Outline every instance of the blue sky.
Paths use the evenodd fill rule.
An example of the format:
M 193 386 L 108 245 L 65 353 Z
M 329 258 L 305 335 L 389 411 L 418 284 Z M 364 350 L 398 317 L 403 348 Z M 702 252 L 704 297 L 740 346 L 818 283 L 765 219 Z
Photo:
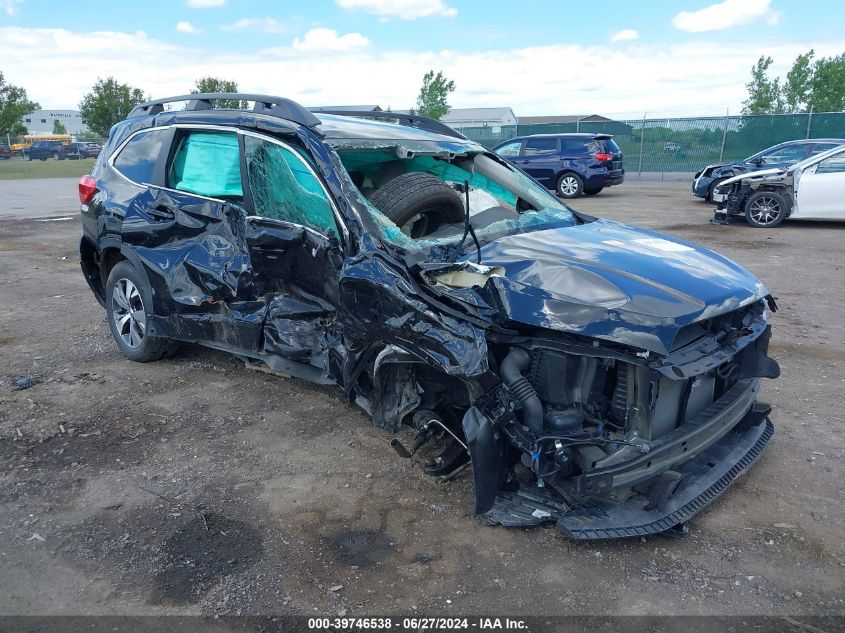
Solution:
M 823 0 L 808 3 L 791 0 L 684 0 L 676 2 L 546 2 L 535 0 L 499 3 L 451 0 L 319 0 L 291 3 L 250 0 L 182 0 L 135 2 L 49 2 L 45 0 L 0 0 L 0 71 L 47 107 L 74 107 L 98 77 L 111 75 L 156 97 L 186 91 L 200 74 L 211 74 L 237 80 L 242 90 L 287 94 L 309 105 L 372 103 L 399 108 L 412 106 L 422 75 L 429 68 L 442 69 L 459 87 L 451 99 L 452 106 L 512 106 L 518 115 L 603 112 L 613 114 L 708 113 L 739 109 L 751 65 L 762 52 L 775 57 L 775 71 L 784 72 L 797 54 L 812 47 L 825 56 L 845 52 L 845 3 Z

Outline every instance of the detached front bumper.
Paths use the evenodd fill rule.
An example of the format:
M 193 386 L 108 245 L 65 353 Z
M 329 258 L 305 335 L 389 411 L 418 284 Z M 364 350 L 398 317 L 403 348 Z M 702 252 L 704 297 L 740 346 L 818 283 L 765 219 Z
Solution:
M 710 504 L 756 461 L 773 434 L 774 428 L 768 417 L 771 408 L 767 405 L 755 403 L 731 431 L 698 455 L 672 470 L 672 478 L 679 482 L 659 504 L 644 504 L 642 498 L 637 497 L 619 503 L 603 497 L 589 497 L 576 504 L 567 504 L 541 489 L 499 493 L 494 506 L 479 518 L 485 523 L 509 526 L 527 526 L 553 522 L 564 535 L 575 540 L 594 540 L 644 536 L 667 531 L 689 520 Z

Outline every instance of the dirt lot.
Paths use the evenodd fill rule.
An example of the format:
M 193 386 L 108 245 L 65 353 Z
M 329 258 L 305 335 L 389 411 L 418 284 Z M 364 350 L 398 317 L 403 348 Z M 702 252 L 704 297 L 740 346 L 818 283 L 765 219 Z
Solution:
M 757 466 L 694 522 L 686 539 L 662 537 L 594 544 L 573 544 L 551 529 L 517 530 L 483 527 L 473 519 L 471 473 L 443 486 L 425 475 L 418 464 L 397 459 L 384 432 L 371 425 L 363 413 L 343 403 L 337 390 L 253 372 L 226 354 L 188 346 L 173 359 L 145 365 L 124 361 L 111 340 L 102 310 L 86 286 L 76 261 L 77 221 L 0 220 L 0 613 L 123 614 L 483 614 L 832 614 L 845 612 L 845 440 L 845 322 L 842 318 L 844 224 L 787 224 L 773 231 L 708 225 L 713 208 L 690 197 L 687 183 L 632 182 L 572 204 L 579 210 L 654 228 L 713 247 L 744 264 L 764 280 L 778 300 L 772 354 L 781 362 L 783 378 L 765 383 L 761 399 L 773 402 L 776 434 Z M 13 392 L 14 378 L 36 377 L 40 384 Z

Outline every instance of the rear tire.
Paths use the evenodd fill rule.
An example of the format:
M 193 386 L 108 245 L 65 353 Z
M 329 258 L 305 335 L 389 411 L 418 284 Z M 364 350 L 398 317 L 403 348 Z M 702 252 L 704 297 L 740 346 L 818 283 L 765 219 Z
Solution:
M 127 359 L 139 362 L 149 362 L 156 361 L 167 355 L 172 355 L 179 345 L 175 342 L 147 334 L 147 326 L 151 296 L 144 277 L 127 261 L 121 261 L 114 266 L 109 275 L 106 285 L 106 308 L 109 325 L 113 337 L 121 352 Z
M 770 191 L 758 191 L 747 198 L 745 205 L 745 215 L 747 223 L 756 228 L 773 228 L 777 226 L 786 218 L 787 210 L 787 202 L 784 196 L 778 193 Z
M 59 153 L 57 152 L 53 152 L 52 157 L 55 161 L 61 160 L 61 157 Z
M 410 172 L 394 178 L 375 191 L 369 201 L 412 239 L 419 239 L 433 232 L 443 225 L 463 222 L 465 214 L 463 200 L 455 190 L 433 174 L 422 172 Z
M 563 198 L 574 198 L 583 194 L 583 179 L 575 173 L 568 172 L 561 175 L 558 180 L 556 187 L 557 194 Z

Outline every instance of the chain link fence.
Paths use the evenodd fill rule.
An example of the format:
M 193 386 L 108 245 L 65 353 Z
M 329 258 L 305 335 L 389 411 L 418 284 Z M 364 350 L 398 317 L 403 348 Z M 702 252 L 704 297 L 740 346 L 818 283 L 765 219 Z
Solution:
M 808 138 L 845 138 L 845 112 L 779 115 L 684 117 L 666 118 L 610 119 L 606 121 L 584 121 L 561 124 L 543 124 L 473 127 L 455 127 L 467 137 L 490 148 L 514 137 L 527 135 L 582 132 L 611 134 L 624 153 L 627 174 L 684 174 L 694 172 L 709 164 L 743 159 L 761 150 L 784 141 Z M 87 135 L 76 136 L 78 142 L 95 142 L 104 146 L 106 139 Z M 15 146 L 26 141 L 23 137 L 0 138 L 0 144 Z M 19 152 L 11 158 L 20 158 Z
M 513 137 L 524 135 L 585 132 L 613 134 L 625 157 L 627 174 L 651 174 L 692 173 L 709 164 L 743 159 L 759 151 L 784 141 L 809 138 L 845 138 L 845 112 L 780 115 L 691 117 L 675 118 L 650 118 L 646 115 L 639 119 L 610 119 L 606 121 L 584 121 L 561 124 L 539 124 L 493 127 L 465 127 L 457 129 L 467 137 L 490 148 Z

